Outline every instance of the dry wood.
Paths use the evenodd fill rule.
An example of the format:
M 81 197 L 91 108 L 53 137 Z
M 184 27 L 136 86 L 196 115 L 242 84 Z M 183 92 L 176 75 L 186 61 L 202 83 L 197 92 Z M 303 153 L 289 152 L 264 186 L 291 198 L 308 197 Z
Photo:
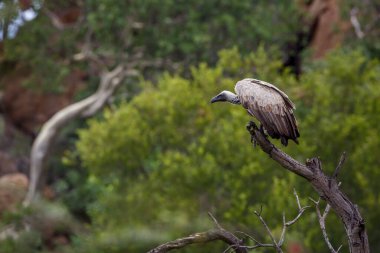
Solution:
M 149 251 L 148 253 L 163 253 L 167 252 L 171 250 L 182 248 L 189 245 L 194 244 L 205 243 L 214 241 L 219 240 L 224 242 L 230 246 L 228 249 L 233 249 L 237 253 L 248 253 L 248 249 L 242 245 L 243 241 L 230 232 L 224 229 L 209 212 L 210 217 L 214 221 L 216 228 L 205 232 L 196 233 L 192 235 L 174 240 L 163 244 Z
M 125 73 L 123 65 L 120 65 L 111 71 L 103 73 L 101 76 L 101 81 L 98 90 L 92 95 L 80 101 L 66 107 L 59 111 L 43 125 L 38 135 L 33 144 L 30 157 L 30 180 L 28 192 L 23 204 L 26 206 L 30 204 L 35 198 L 42 185 L 43 178 L 45 170 L 45 163 L 51 149 L 61 129 L 74 119 L 81 117 L 87 117 L 91 116 L 101 109 L 111 97 L 115 90 L 122 82 Z
M 327 204 L 323 213 L 323 215 L 322 215 L 319 207 L 320 199 L 317 201 L 311 199 L 314 203 L 315 205 L 319 223 L 321 228 L 324 239 L 331 253 L 338 253 L 342 246 L 341 244 L 337 250 L 335 250 L 330 241 L 327 233 L 326 228 L 325 221 L 328 214 L 331 208 L 332 207 L 328 204 Z
M 369 246 L 368 237 L 365 228 L 365 223 L 357 207 L 339 188 L 338 182 L 325 174 L 322 170 L 322 165 L 319 158 L 312 158 L 307 160 L 306 165 L 296 160 L 273 145 L 259 129 L 254 122 L 251 121 L 247 126 L 247 129 L 250 133 L 253 141 L 260 146 L 260 148 L 283 167 L 288 170 L 308 180 L 321 198 L 326 201 L 340 218 L 342 220 L 348 239 L 349 249 L 351 253 L 369 253 Z M 336 170 L 338 173 L 339 169 Z

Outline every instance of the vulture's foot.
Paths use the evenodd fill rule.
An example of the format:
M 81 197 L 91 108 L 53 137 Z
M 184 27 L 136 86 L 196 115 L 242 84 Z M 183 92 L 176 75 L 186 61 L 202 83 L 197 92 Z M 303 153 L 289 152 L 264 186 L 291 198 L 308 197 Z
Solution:
M 257 144 L 257 142 L 255 138 L 251 135 L 251 143 L 253 143 L 253 147 L 256 148 Z
M 257 128 L 256 124 L 252 121 L 249 121 L 246 126 L 246 129 L 250 132 L 251 132 L 255 129 L 257 129 Z
M 266 134 L 264 129 L 263 124 L 260 124 L 260 128 L 259 129 L 260 131 L 266 139 L 268 139 L 268 135 Z
M 257 144 L 255 137 L 254 139 L 255 132 L 254 132 L 257 128 L 256 124 L 252 121 L 249 121 L 246 126 L 246 127 L 250 134 L 251 138 L 251 144 L 252 142 L 255 149 Z

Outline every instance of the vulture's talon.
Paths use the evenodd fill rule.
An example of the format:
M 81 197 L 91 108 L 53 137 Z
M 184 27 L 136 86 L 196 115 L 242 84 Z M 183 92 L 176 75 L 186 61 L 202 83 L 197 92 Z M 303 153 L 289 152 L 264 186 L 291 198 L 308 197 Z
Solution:
M 260 124 L 260 132 L 264 134 L 263 124 Z
M 264 128 L 262 124 L 260 124 L 260 128 L 259 129 L 263 136 L 267 139 L 268 139 L 268 136 L 265 132 Z
M 253 135 L 251 135 L 251 143 L 252 143 L 254 148 L 256 148 L 257 144 L 257 142 Z
M 246 129 L 250 132 L 252 132 L 254 130 L 255 126 L 254 122 L 253 121 L 249 121 L 246 126 Z
M 250 123 L 247 123 L 246 127 L 247 131 L 251 132 L 249 131 L 251 131 L 251 127 Z

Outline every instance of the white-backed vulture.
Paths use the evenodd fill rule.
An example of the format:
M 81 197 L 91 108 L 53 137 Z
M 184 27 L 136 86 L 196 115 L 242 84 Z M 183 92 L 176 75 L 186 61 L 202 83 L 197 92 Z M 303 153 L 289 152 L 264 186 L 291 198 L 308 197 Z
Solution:
M 226 101 L 235 104 L 241 104 L 248 112 L 252 116 L 253 116 L 260 121 L 262 131 L 263 127 L 271 137 L 276 139 L 280 139 L 282 144 L 287 147 L 288 142 L 288 138 L 299 144 L 297 139 L 300 135 L 298 129 L 297 122 L 293 113 L 295 106 L 285 93 L 273 85 L 269 83 L 259 80 L 246 78 L 236 83 L 235 88 L 236 95 L 229 91 L 223 91 L 213 98 L 211 99 L 211 103 L 218 102 L 222 102 Z

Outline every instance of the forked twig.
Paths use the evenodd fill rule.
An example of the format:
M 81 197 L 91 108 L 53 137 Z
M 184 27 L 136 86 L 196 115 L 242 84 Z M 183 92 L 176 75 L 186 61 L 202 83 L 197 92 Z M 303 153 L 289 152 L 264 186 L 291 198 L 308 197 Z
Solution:
M 341 249 L 343 245 L 340 245 L 337 250 L 335 250 L 330 241 L 326 230 L 325 221 L 327 216 L 331 209 L 331 207 L 328 203 L 326 206 L 322 215 L 321 211 L 319 207 L 320 201 L 320 199 L 319 198 L 318 201 L 313 200 L 315 199 L 309 198 L 315 205 L 318 218 L 319 225 L 320 225 L 323 236 L 324 239 L 331 253 L 338 253 L 340 249 Z

